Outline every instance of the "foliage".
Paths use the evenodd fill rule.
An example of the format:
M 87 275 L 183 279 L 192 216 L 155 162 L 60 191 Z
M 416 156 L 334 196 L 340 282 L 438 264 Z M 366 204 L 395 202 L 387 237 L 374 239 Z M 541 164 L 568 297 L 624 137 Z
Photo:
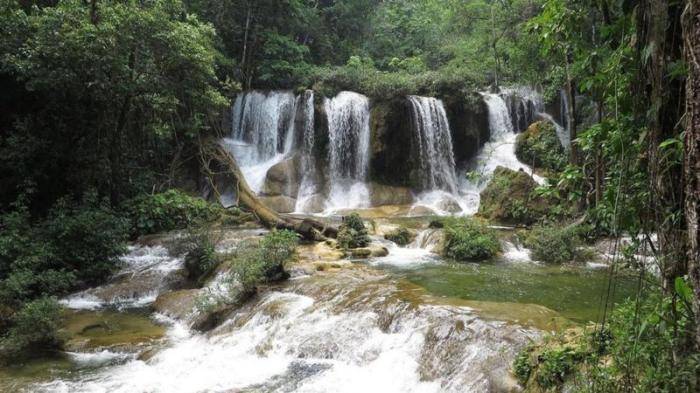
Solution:
M 411 231 L 404 227 L 400 227 L 384 235 L 384 238 L 393 242 L 401 246 L 404 246 L 410 243 L 415 238 L 415 234 L 411 232 Z
M 474 219 L 464 218 L 465 219 L 454 218 L 445 220 L 444 225 L 445 237 L 445 241 L 443 253 L 446 257 L 461 261 L 478 261 L 488 259 L 496 255 L 501 249 L 500 243 L 494 231 L 482 223 Z
M 5 335 L 0 335 L 0 362 L 19 359 L 40 351 L 44 351 L 58 348 L 62 341 L 58 334 L 60 323 L 60 308 L 55 299 L 43 297 L 26 303 L 12 318 L 12 326 Z
M 343 217 L 343 222 L 339 228 L 337 239 L 339 246 L 345 249 L 363 247 L 367 246 L 370 242 L 368 232 L 360 216 L 356 213 L 351 213 L 350 215 Z
M 81 204 L 74 204 L 62 199 L 52 208 L 48 217 L 40 222 L 32 222 L 25 205 L 21 203 L 12 211 L 0 217 L 0 225 L 6 229 L 0 233 L 0 297 L 6 305 L 17 308 L 24 302 L 44 295 L 59 295 L 79 286 L 104 280 L 118 265 L 118 257 L 126 251 L 125 244 L 127 227 L 124 220 L 118 217 L 104 204 L 95 200 L 94 194 L 88 194 Z
M 576 229 L 570 227 L 542 226 L 533 229 L 525 239 L 524 245 L 531 249 L 531 257 L 536 260 L 548 263 L 559 264 L 573 262 L 579 254 L 578 250 L 580 243 Z
M 641 299 L 628 301 L 616 307 L 612 313 L 607 324 L 603 326 L 595 326 L 585 330 L 577 328 L 570 332 L 547 337 L 541 343 L 530 346 L 519 353 L 513 365 L 514 371 L 520 382 L 529 390 L 561 388 L 564 383 L 581 392 L 689 392 L 697 390 L 697 376 L 700 371 L 700 356 L 692 350 L 694 336 L 692 319 L 691 296 L 683 279 L 679 279 L 675 294 L 668 296 L 661 296 L 652 292 L 644 292 Z M 672 318 L 678 318 L 678 325 L 671 324 Z
M 0 172 L 4 175 L 3 191 L 20 192 L 28 180 L 33 182 L 37 199 L 36 209 L 51 205 L 55 197 L 69 194 L 77 196 L 94 187 L 102 195 L 109 195 L 113 203 L 159 184 L 173 183 L 172 170 L 180 166 L 177 155 L 193 144 L 199 134 L 210 130 L 210 123 L 229 102 L 219 91 L 220 85 L 216 75 L 218 54 L 213 46 L 215 31 L 211 26 L 186 13 L 179 0 L 163 0 L 143 2 L 103 1 L 96 3 L 96 13 L 91 13 L 88 1 L 66 0 L 52 6 L 23 8 L 16 1 L 4 1 L 0 7 L 0 36 L 12 38 L 0 40 L 0 73 L 12 103 L 10 111 L 0 113 L 3 135 L 0 139 Z M 3 195 L 2 203 L 10 203 L 10 195 Z
M 550 122 L 541 121 L 531 124 L 526 131 L 518 135 L 515 147 L 515 153 L 519 160 L 530 165 L 535 168 L 542 168 L 548 171 L 555 172 L 561 172 L 566 166 L 568 158 L 565 151 L 560 142 L 553 125 Z
M 283 264 L 293 256 L 298 240 L 296 233 L 289 231 L 283 230 L 281 231 L 273 231 L 268 234 L 257 244 L 253 245 L 249 244 L 237 250 L 232 260 L 232 276 L 241 285 L 243 294 L 249 295 L 255 292 L 257 286 L 263 283 L 280 280 L 287 277 Z
M 196 223 L 188 228 L 185 238 L 181 240 L 181 247 L 184 247 L 185 257 L 185 266 L 187 270 L 189 278 L 199 285 L 203 284 L 204 280 L 212 274 L 221 261 L 221 257 L 216 252 L 216 248 L 222 239 L 223 235 L 222 229 L 206 223 Z
M 178 229 L 184 229 L 196 222 L 207 222 L 214 221 L 222 217 L 225 213 L 224 209 L 218 205 L 209 203 L 201 198 L 190 196 L 179 190 L 172 189 L 165 192 L 152 195 L 144 194 L 124 202 L 122 208 L 125 214 L 132 221 L 132 236 L 136 236 Z

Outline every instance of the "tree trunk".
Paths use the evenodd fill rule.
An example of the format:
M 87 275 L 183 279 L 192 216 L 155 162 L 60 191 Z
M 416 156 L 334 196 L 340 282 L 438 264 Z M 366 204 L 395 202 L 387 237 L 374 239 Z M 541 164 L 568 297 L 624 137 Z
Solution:
M 681 166 L 669 160 L 660 145 L 669 138 L 677 138 L 680 133 L 678 126 L 681 115 L 679 109 L 683 88 L 681 81 L 668 77 L 667 64 L 681 59 L 680 15 L 679 6 L 662 0 L 647 0 L 641 4 L 638 29 L 640 33 L 640 53 L 650 52 L 642 77 L 647 85 L 647 94 L 649 98 L 648 135 L 648 168 L 651 185 L 651 202 L 658 239 L 664 289 L 668 294 L 673 292 L 675 278 L 684 275 L 686 270 L 685 241 L 682 212 L 683 205 L 682 172 Z
M 573 75 L 571 73 L 571 67 L 573 60 L 573 55 L 569 50 L 566 55 L 566 60 L 565 64 L 567 81 L 566 86 L 566 92 L 568 103 L 566 117 L 569 130 L 570 150 L 570 163 L 577 166 L 579 161 L 578 154 L 578 148 L 575 142 L 577 137 L 576 116 L 576 98 L 575 94 L 576 88 L 576 83 L 573 79 Z
M 222 199 L 219 190 L 219 184 L 233 184 L 238 204 L 249 208 L 257 217 L 262 224 L 269 228 L 286 229 L 295 231 L 308 240 L 323 240 L 329 237 L 337 237 L 337 228 L 332 227 L 318 221 L 306 218 L 302 219 L 281 215 L 268 207 L 258 198 L 248 185 L 237 163 L 232 155 L 215 140 L 208 140 L 200 143 L 200 157 L 202 161 L 202 168 L 212 190 L 219 201 Z
M 685 215 L 688 238 L 688 267 L 690 280 L 694 290 L 694 303 L 696 334 L 696 349 L 700 351 L 700 247 L 699 243 L 700 191 L 700 53 L 700 4 L 695 0 L 688 0 L 683 17 L 683 32 L 686 63 L 688 67 L 685 102 L 686 106 L 686 125 L 684 165 L 685 187 Z

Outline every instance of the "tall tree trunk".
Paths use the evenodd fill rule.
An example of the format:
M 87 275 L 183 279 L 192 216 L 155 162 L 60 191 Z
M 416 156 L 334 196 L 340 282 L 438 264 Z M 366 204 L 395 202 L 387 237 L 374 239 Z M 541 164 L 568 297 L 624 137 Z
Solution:
M 667 65 L 680 59 L 682 52 L 682 40 L 680 36 L 680 6 L 663 0 L 646 0 L 641 5 L 638 29 L 640 33 L 640 54 L 649 53 L 648 60 L 642 59 L 645 68 L 642 77 L 647 84 L 647 94 L 649 98 L 648 135 L 648 163 L 651 191 L 651 202 L 658 239 L 664 289 L 670 294 L 673 290 L 675 278 L 684 274 L 686 270 L 685 240 L 682 211 L 683 205 L 682 166 L 670 161 L 660 145 L 669 138 L 676 138 L 680 133 L 678 126 L 681 116 L 680 107 L 683 85 L 680 80 L 669 77 Z
M 252 2 L 248 0 L 247 5 L 247 10 L 245 26 L 242 52 L 240 68 L 244 73 L 245 76 L 247 54 L 248 40 L 249 33 L 252 14 Z
M 566 79 L 566 92 L 568 103 L 566 117 L 569 130 L 570 150 L 570 163 L 577 166 L 579 162 L 578 148 L 575 140 L 577 137 L 576 112 L 576 83 L 572 74 L 571 68 L 573 61 L 573 53 L 568 49 L 566 55 L 565 63 Z
M 694 303 L 696 334 L 696 349 L 700 351 L 700 247 L 699 243 L 700 191 L 700 3 L 696 0 L 688 0 L 683 17 L 683 29 L 685 56 L 688 72 L 686 83 L 686 125 L 684 167 L 685 185 L 685 216 L 687 228 L 688 244 L 688 265 L 690 281 L 694 289 Z

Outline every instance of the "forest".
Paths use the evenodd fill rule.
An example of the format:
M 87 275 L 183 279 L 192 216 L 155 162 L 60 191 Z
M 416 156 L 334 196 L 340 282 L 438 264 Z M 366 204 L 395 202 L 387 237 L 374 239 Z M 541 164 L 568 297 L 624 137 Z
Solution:
M 57 392 L 357 392 L 698 392 L 700 381 L 700 1 L 689 0 L 0 0 L 0 391 Z

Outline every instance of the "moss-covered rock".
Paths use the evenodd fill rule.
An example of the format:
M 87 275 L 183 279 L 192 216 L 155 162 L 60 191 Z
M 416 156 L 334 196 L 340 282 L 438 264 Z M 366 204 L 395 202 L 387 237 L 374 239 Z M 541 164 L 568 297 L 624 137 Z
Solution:
M 417 237 L 415 232 L 404 227 L 400 227 L 396 229 L 385 234 L 384 238 L 393 242 L 401 246 L 404 246 L 410 243 Z
M 542 169 L 546 171 L 558 172 L 563 170 L 567 163 L 567 155 L 556 133 L 555 127 L 550 122 L 544 121 L 538 121 L 530 125 L 527 130 L 518 136 L 516 142 L 515 151 L 517 158 L 521 161 L 538 169 Z
M 478 214 L 487 219 L 509 224 L 519 224 L 530 225 L 545 216 L 549 205 L 546 199 L 536 194 L 535 191 L 537 184 L 532 177 L 523 171 L 516 171 L 498 166 L 494 172 L 491 180 L 487 186 L 481 193 L 481 201 Z
M 460 261 L 479 261 L 488 259 L 494 257 L 501 249 L 500 243 L 494 230 L 488 227 L 478 220 L 467 218 L 449 218 L 444 221 L 444 242 L 442 253 L 445 256 Z

